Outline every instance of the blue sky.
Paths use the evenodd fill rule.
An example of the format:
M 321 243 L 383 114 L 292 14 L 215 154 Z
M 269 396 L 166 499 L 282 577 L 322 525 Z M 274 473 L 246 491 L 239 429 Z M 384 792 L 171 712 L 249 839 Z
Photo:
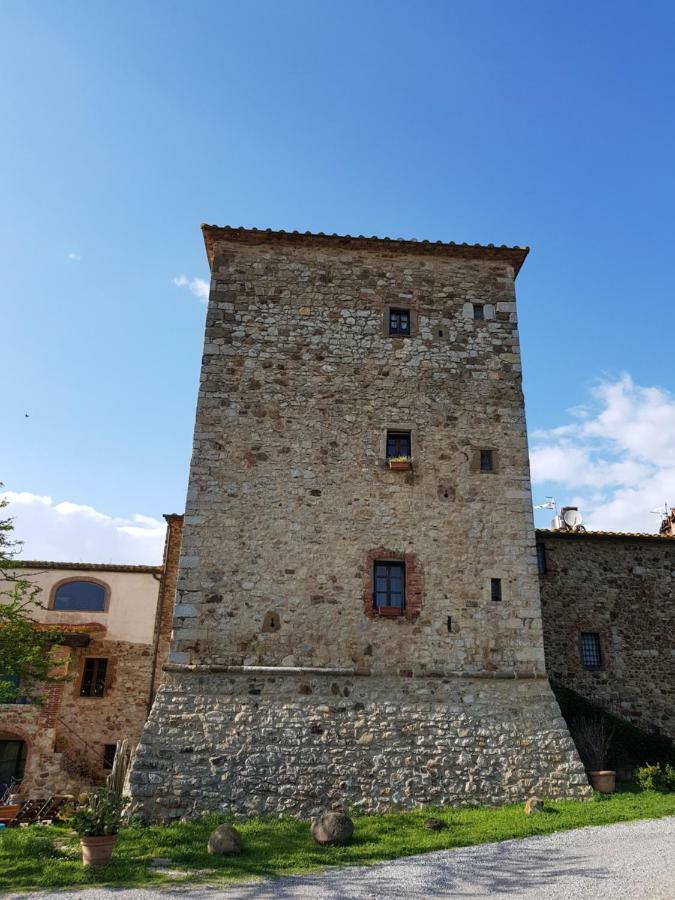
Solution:
M 5 0 L 0 11 L 0 185 L 0 301 L 2 305 L 3 434 L 0 470 L 29 556 L 156 559 L 161 535 L 160 514 L 183 508 L 201 351 L 204 305 L 189 288 L 208 276 L 199 223 L 531 245 L 532 251 L 517 284 L 536 500 L 548 493 L 581 502 L 599 527 L 649 527 L 648 506 L 675 498 L 671 459 L 675 458 L 675 407 L 672 364 L 675 177 L 675 7 L 670 3 L 616 3 L 302 2 L 38 2 Z

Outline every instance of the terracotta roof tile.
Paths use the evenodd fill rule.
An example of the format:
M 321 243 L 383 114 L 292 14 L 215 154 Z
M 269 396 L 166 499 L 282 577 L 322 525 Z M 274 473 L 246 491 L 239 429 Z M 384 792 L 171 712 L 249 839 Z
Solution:
M 209 263 L 213 262 L 214 245 L 219 240 L 250 242 L 259 243 L 284 240 L 299 243 L 331 243 L 365 249 L 378 245 L 391 249 L 422 253 L 437 254 L 467 258 L 488 258 L 503 259 L 513 265 L 516 276 L 529 252 L 529 247 L 524 247 L 488 244 L 487 245 L 423 240 L 412 238 L 393 238 L 376 236 L 327 234 L 322 232 L 304 232 L 201 224 Z
M 91 571 L 111 571 L 145 573 L 162 573 L 162 566 L 137 565 L 73 562 L 22 560 L 13 560 L 15 568 L 80 570 Z
M 641 533 L 619 532 L 596 530 L 589 530 L 578 532 L 548 529 L 536 529 L 536 535 L 569 538 L 594 538 L 592 537 L 607 538 L 640 539 L 663 541 L 671 541 L 675 540 L 675 535 L 664 535 L 656 533 Z

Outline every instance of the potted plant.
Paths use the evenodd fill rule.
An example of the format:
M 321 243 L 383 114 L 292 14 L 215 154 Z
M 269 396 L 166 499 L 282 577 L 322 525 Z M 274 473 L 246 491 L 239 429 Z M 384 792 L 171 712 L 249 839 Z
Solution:
M 590 783 L 594 790 L 607 794 L 615 792 L 616 772 L 606 768 L 613 737 L 613 732 L 607 729 L 603 718 L 587 718 L 576 721 L 571 730 L 581 758 L 586 768 Z
M 126 801 L 122 794 L 131 756 L 127 741 L 118 744 L 111 772 L 105 784 L 89 795 L 84 795 L 84 801 L 75 812 L 72 819 L 73 827 L 80 837 L 83 866 L 100 867 L 107 865 L 117 840 Z
M 411 458 L 407 456 L 393 456 L 388 458 L 388 463 L 390 470 L 407 470 L 411 468 L 412 462 Z

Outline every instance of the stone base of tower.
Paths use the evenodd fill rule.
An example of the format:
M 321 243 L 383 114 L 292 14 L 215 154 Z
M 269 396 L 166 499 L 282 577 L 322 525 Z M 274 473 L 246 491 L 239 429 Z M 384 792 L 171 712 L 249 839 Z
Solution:
M 220 810 L 238 815 L 269 814 L 306 815 L 337 802 L 354 811 L 372 812 L 423 805 L 474 805 L 521 801 L 534 794 L 547 798 L 583 798 L 591 795 L 585 772 L 547 681 L 447 677 L 413 678 L 350 675 L 335 671 L 210 671 L 169 672 L 159 691 L 139 746 L 129 780 L 134 810 L 148 821 L 165 821 Z

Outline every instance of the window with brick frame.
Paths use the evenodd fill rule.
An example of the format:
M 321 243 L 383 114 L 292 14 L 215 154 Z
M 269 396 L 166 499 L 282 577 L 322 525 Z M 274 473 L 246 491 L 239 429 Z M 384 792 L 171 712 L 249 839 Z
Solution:
M 108 658 L 98 658 L 88 657 L 84 659 L 79 693 L 81 697 L 95 697 L 99 698 L 105 696 L 106 686 L 106 678 L 108 667 Z
M 374 564 L 373 581 L 373 609 L 381 613 L 393 615 L 403 615 L 405 611 L 405 588 L 406 580 L 405 563 L 397 561 L 384 561 L 376 560 Z
M 411 318 L 409 309 L 404 309 L 390 308 L 389 312 L 388 331 L 390 336 L 406 337 L 411 335 Z
M 108 589 L 106 585 L 100 582 L 84 579 L 69 579 L 56 586 L 52 600 L 52 608 L 61 611 L 80 611 L 105 612 L 107 607 Z
M 581 661 L 584 668 L 590 670 L 602 668 L 602 658 L 599 632 L 582 632 L 580 636 L 580 643 Z

